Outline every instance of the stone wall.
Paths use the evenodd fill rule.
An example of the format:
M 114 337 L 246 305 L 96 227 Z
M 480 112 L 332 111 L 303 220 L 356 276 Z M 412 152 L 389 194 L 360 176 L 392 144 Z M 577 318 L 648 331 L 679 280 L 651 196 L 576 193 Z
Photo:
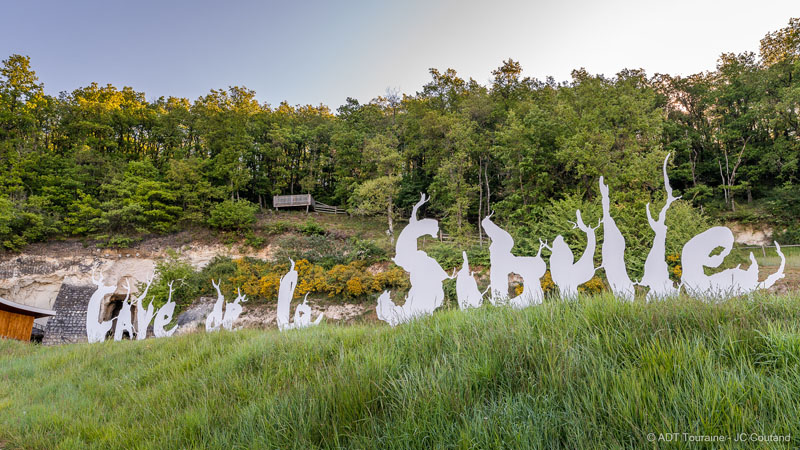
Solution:
M 46 325 L 44 337 L 42 342 L 45 346 L 65 343 L 87 342 L 86 329 L 86 318 L 89 299 L 96 289 L 96 286 L 79 286 L 62 283 L 52 308 L 56 311 L 56 316 L 50 318 Z

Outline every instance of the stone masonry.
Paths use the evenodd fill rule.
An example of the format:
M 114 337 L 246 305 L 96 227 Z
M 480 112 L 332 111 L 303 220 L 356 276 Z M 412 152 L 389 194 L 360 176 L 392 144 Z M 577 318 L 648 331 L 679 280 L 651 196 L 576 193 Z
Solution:
M 96 289 L 96 286 L 77 286 L 63 283 L 58 293 L 53 308 L 56 312 L 56 316 L 50 318 L 46 325 L 44 337 L 42 343 L 46 345 L 53 345 L 66 343 L 87 342 L 86 327 L 86 316 L 89 299 Z

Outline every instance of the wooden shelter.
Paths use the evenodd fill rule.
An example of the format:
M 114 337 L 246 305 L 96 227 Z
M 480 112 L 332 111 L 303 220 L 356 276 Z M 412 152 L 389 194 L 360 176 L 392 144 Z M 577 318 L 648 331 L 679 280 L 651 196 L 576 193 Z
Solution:
M 8 338 L 26 341 L 30 340 L 34 323 L 34 319 L 44 317 L 55 316 L 55 311 L 18 304 L 2 298 L 0 298 L 0 338 Z
M 314 201 L 311 194 L 300 194 L 298 195 L 281 195 L 273 196 L 273 207 L 277 209 L 283 207 L 306 207 L 307 212 L 309 208 L 314 206 Z
M 311 208 L 316 212 L 332 214 L 346 214 L 345 210 L 337 207 L 331 206 L 315 200 L 310 194 L 299 194 L 297 195 L 281 195 L 273 196 L 273 205 L 274 209 L 292 207 L 305 207 L 307 213 Z

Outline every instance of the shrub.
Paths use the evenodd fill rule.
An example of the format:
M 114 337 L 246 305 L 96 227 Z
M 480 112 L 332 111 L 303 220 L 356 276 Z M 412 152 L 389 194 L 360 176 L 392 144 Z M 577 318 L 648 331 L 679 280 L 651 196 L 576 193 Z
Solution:
M 605 290 L 605 285 L 603 281 L 600 277 L 595 275 L 587 282 L 577 287 L 579 292 L 585 294 L 598 294 Z
M 208 286 L 202 291 L 207 292 L 211 292 L 213 289 L 210 284 L 210 279 L 221 280 L 219 279 L 225 280 L 237 272 L 237 265 L 231 258 L 217 255 L 202 269 L 201 274 L 203 279 Z
M 445 269 L 460 268 L 463 262 L 462 252 L 464 248 L 458 244 L 447 242 L 436 242 L 425 249 L 429 256 L 433 258 Z M 472 245 L 466 249 L 469 265 L 473 268 L 476 266 L 489 266 L 489 257 L 488 244 L 491 242 L 487 240 L 483 248 L 478 245 Z
M 586 236 L 581 230 L 572 228 L 571 222 L 576 221 L 576 210 L 580 209 L 585 225 L 596 227 L 602 214 L 599 200 L 585 200 L 577 196 L 568 196 L 563 199 L 555 201 L 545 210 L 531 210 L 531 219 L 508 227 L 515 239 L 514 253 L 521 255 L 535 255 L 539 247 L 539 239 L 551 241 L 558 235 L 562 235 L 578 259 L 586 244 Z M 611 214 L 626 241 L 625 259 L 630 277 L 638 280 L 642 276 L 645 259 L 652 246 L 654 234 L 648 223 L 645 208 L 646 200 L 634 205 L 615 204 L 612 200 Z M 687 241 L 710 226 L 708 221 L 699 211 L 683 200 L 678 200 L 671 205 L 667 212 L 666 223 L 668 230 L 666 242 L 666 254 L 680 254 L 683 246 Z M 595 254 L 595 263 L 599 265 L 603 238 L 603 230 L 601 226 L 596 231 L 597 244 Z M 663 200 L 656 200 L 650 206 L 651 214 L 657 216 L 663 204 Z M 549 250 L 544 249 L 542 254 L 546 260 L 549 256 Z
M 294 231 L 296 227 L 291 222 L 279 220 L 277 221 L 271 222 L 264 225 L 263 229 L 263 233 L 269 235 L 277 235 L 286 233 L 292 231 Z
M 102 242 L 97 245 L 97 247 L 102 248 L 129 248 L 135 243 L 141 241 L 141 238 L 132 238 L 130 237 L 117 235 L 110 237 L 104 235 L 97 238 L 105 242 Z
M 397 266 L 392 266 L 388 270 L 372 275 L 363 262 L 352 262 L 348 264 L 338 264 L 328 270 L 303 258 L 295 262 L 295 269 L 298 273 L 298 282 L 294 295 L 294 299 L 301 298 L 306 294 L 323 294 L 331 297 L 353 299 L 363 298 L 369 294 L 380 292 L 386 289 L 404 289 L 408 284 L 405 272 Z M 251 298 L 273 301 L 277 298 L 281 277 L 286 274 L 290 267 L 288 262 L 272 263 L 250 258 L 243 258 L 225 263 L 226 273 L 233 272 L 221 277 L 224 285 L 223 292 L 233 292 L 237 287 L 241 287 L 243 292 Z
M 226 200 L 212 207 L 208 221 L 209 226 L 217 229 L 226 230 L 240 230 L 250 228 L 256 219 L 255 215 L 258 209 L 257 206 L 245 200 L 233 201 L 235 200 Z
M 281 262 L 287 262 L 289 258 L 296 261 L 305 259 L 312 263 L 321 265 L 327 269 L 331 268 L 337 264 L 343 264 L 348 262 L 345 248 L 342 242 L 322 235 L 287 235 L 276 240 L 277 249 L 274 255 L 275 260 Z
M 429 246 L 426 246 L 425 250 L 427 254 L 438 262 L 442 268 L 447 269 L 461 266 L 463 260 L 462 255 L 462 250 L 457 246 L 441 242 L 436 242 Z
M 299 226 L 298 229 L 301 233 L 309 236 L 320 235 L 324 235 L 326 231 L 325 231 L 324 227 L 312 219 L 308 219 L 308 220 Z
M 350 249 L 347 255 L 348 262 L 355 261 L 360 261 L 375 260 L 382 261 L 387 259 L 387 250 L 377 245 L 374 241 L 366 240 L 355 237 L 351 237 L 347 242 Z
M 169 297 L 169 282 L 173 281 L 174 290 L 172 300 L 176 302 L 178 306 L 176 313 L 194 301 L 201 293 L 203 289 L 202 282 L 202 276 L 187 261 L 180 259 L 177 253 L 169 252 L 167 259 L 156 263 L 155 278 L 148 293 L 153 299 L 153 304 L 159 307 L 166 303 Z M 141 282 L 138 286 L 139 293 L 143 292 L 145 284 Z
M 795 225 L 775 232 L 773 236 L 773 241 L 786 244 L 793 244 L 800 243 L 800 225 Z
M 248 231 L 245 237 L 245 245 L 250 247 L 256 249 L 260 248 L 264 246 L 267 240 L 265 237 L 256 235 L 252 230 Z
M 16 204 L 6 197 L 0 195 L 0 247 L 8 250 L 17 251 L 29 243 L 41 240 L 53 231 L 48 225 L 42 215 L 36 212 L 29 211 Z

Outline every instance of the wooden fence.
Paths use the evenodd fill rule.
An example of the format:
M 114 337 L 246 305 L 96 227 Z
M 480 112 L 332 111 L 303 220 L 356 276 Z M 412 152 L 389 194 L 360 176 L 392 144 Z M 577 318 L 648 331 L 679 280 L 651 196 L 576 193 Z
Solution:
M 313 207 L 315 212 L 327 213 L 330 214 L 346 214 L 346 210 L 333 206 L 327 205 L 321 202 L 315 201 Z
M 762 249 L 762 256 L 766 257 L 766 248 L 776 248 L 776 245 L 752 245 L 748 246 L 735 246 L 735 249 L 744 250 Z M 781 244 L 780 246 L 782 249 L 785 248 L 800 247 L 800 244 Z

